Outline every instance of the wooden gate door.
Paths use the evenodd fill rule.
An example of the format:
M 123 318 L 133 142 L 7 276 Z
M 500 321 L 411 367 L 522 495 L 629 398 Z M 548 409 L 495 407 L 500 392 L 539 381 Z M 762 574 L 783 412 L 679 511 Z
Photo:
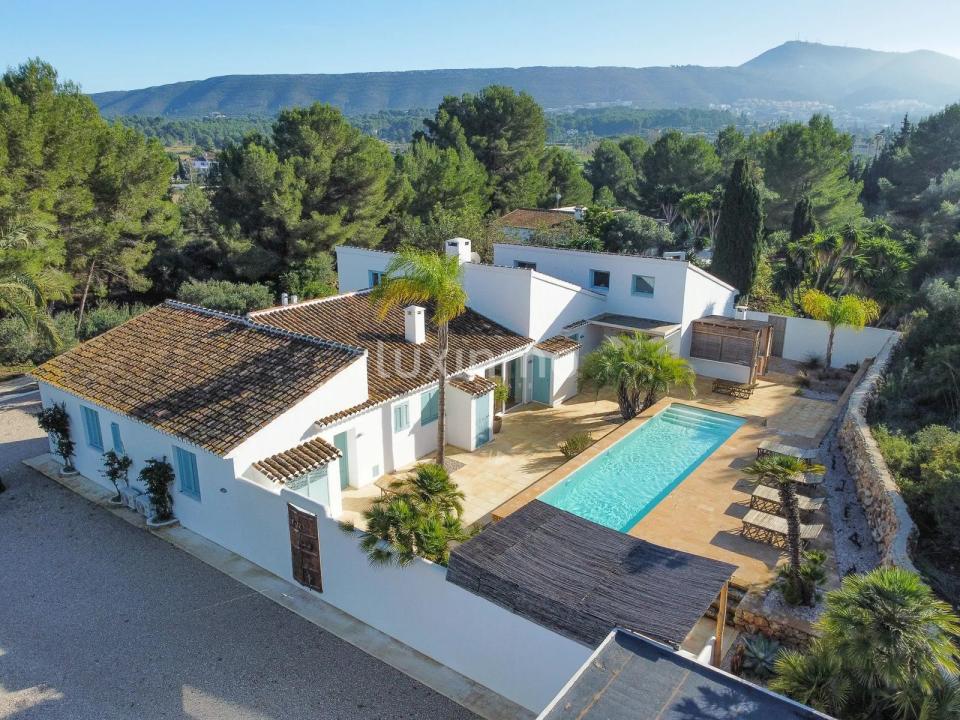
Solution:
M 787 318 L 779 315 L 769 314 L 768 321 L 772 327 L 772 342 L 770 352 L 771 356 L 779 357 L 783 357 L 783 351 Z
M 288 503 L 288 513 L 293 575 L 294 579 L 301 584 L 312 589 L 322 592 L 322 578 L 317 521 L 316 515 L 306 512 Z

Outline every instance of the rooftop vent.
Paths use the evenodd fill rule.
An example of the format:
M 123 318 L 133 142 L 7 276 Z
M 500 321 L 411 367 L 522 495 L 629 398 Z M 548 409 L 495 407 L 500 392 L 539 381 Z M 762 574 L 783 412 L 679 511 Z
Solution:
M 404 318 L 405 340 L 410 343 L 415 344 L 420 344 L 424 343 L 426 339 L 425 324 L 425 312 L 423 306 L 407 306 L 404 311 Z

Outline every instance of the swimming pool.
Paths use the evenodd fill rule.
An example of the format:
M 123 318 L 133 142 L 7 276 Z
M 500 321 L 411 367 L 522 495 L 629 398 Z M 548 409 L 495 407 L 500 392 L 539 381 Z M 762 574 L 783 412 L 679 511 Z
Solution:
M 672 404 L 540 496 L 541 501 L 610 528 L 625 532 L 636 524 L 746 421 L 740 418 L 680 404 Z

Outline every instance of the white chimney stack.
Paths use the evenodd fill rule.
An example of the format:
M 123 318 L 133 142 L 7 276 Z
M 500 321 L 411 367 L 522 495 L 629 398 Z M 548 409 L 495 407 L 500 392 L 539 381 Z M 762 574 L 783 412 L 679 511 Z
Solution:
M 425 322 L 425 311 L 422 306 L 407 306 L 404 311 L 405 340 L 410 343 L 415 344 L 420 344 L 424 343 L 426 339 Z
M 735 308 L 735 319 L 745 320 L 747 317 L 748 305 L 737 305 Z
M 585 216 L 585 212 L 586 208 L 582 206 L 575 206 L 574 209 L 574 216 L 575 220 L 579 221 L 583 220 Z
M 299 298 L 297 294 L 292 294 L 290 297 L 290 304 L 296 304 L 299 302 Z
M 285 292 L 281 294 L 281 305 L 284 306 L 288 305 L 289 301 L 289 298 L 288 293 Z
M 472 261 L 472 249 L 470 240 L 462 237 L 457 237 L 447 241 L 445 247 L 446 255 L 458 257 L 461 265 Z

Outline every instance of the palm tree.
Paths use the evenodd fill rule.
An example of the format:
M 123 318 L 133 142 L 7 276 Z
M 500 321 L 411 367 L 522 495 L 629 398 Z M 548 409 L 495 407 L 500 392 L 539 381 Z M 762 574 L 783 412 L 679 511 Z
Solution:
M 813 605 L 816 587 L 804 582 L 801 566 L 801 522 L 796 487 L 798 476 L 806 472 L 821 473 L 825 471 L 824 467 L 798 458 L 776 454 L 768 454 L 757 459 L 744 469 L 744 473 L 756 482 L 772 486 L 778 490 L 781 508 L 787 523 L 788 569 L 788 581 L 792 586 L 788 595 L 801 598 L 805 604 Z
M 777 675 L 770 688 L 842 718 L 895 718 L 899 720 L 931 720 L 935 718 L 956 718 L 960 709 L 960 692 L 957 685 L 960 621 L 947 604 L 937 598 L 916 574 L 897 568 L 879 568 L 869 573 L 845 578 L 840 589 L 828 593 L 825 612 L 816 625 L 822 636 L 804 653 L 786 651 L 776 663 Z
M 66 299 L 73 283 L 66 274 L 50 268 L 31 269 L 16 261 L 16 251 L 32 249 L 37 243 L 32 234 L 37 228 L 14 222 L 0 229 L 0 253 L 9 253 L 13 262 L 0 262 L 0 314 L 9 314 L 20 318 L 28 328 L 35 330 L 55 349 L 60 347 L 60 340 L 51 316 L 47 309 L 48 304 L 54 300 Z M 0 255 L 0 260 L 4 260 L 4 255 Z
M 621 416 L 627 421 L 654 404 L 658 395 L 667 392 L 674 386 L 682 386 L 691 393 L 695 392 L 695 373 L 684 359 L 672 355 L 665 341 L 650 339 L 638 333 L 607 339 L 594 351 L 584 358 L 580 372 L 581 383 L 595 388 L 597 393 L 605 387 L 615 387 Z
M 417 466 L 412 476 L 391 484 L 390 492 L 375 502 L 363 513 L 366 529 L 361 534 L 360 545 L 372 564 L 407 566 L 418 556 L 442 565 L 448 564 L 452 543 L 465 541 L 471 534 L 464 529 L 461 522 L 463 494 L 443 467 L 431 464 Z M 340 527 L 351 534 L 356 528 L 351 522 L 343 522 Z
M 451 478 L 447 469 L 438 464 L 424 463 L 416 466 L 413 474 L 403 479 L 392 482 L 390 488 L 397 492 L 405 492 L 413 495 L 423 502 L 436 505 L 441 511 L 454 514 L 458 517 L 462 517 L 465 495 Z
M 465 311 L 467 298 L 462 283 L 462 268 L 458 257 L 431 253 L 404 247 L 387 268 L 384 278 L 371 294 L 371 299 L 377 306 L 382 320 L 393 310 L 417 303 L 428 305 L 432 310 L 432 321 L 437 330 L 438 341 L 435 362 L 438 385 L 437 460 L 443 466 L 445 459 L 445 390 L 447 366 L 449 323 Z
M 844 295 L 838 298 L 834 298 L 818 290 L 807 290 L 800 299 L 803 311 L 813 319 L 827 322 L 829 326 L 829 333 L 825 364 L 826 369 L 831 366 L 833 347 L 836 328 L 841 325 L 848 325 L 858 331 L 863 329 L 867 323 L 875 320 L 880 316 L 879 307 L 874 300 L 855 295 Z

